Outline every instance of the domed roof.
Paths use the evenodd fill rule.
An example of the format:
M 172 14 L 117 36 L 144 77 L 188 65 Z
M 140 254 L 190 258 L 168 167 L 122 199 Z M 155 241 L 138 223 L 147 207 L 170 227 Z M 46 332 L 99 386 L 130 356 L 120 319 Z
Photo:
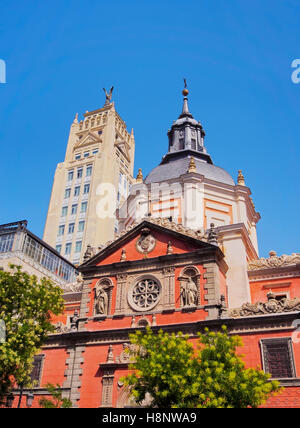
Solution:
M 194 119 L 193 115 L 189 111 L 187 95 L 188 91 L 186 85 L 186 80 L 184 80 L 185 88 L 183 91 L 184 98 L 182 112 L 177 120 L 173 122 L 172 128 L 168 131 L 169 143 L 169 147 L 168 151 L 161 161 L 160 165 L 153 169 L 144 180 L 145 184 L 162 182 L 167 180 L 179 178 L 182 174 L 188 174 L 191 157 L 194 158 L 196 169 L 194 172 L 202 175 L 206 178 L 212 180 L 222 183 L 234 186 L 235 184 L 233 179 L 224 169 L 214 165 L 212 160 L 205 147 L 204 142 L 205 132 L 200 122 Z
M 166 181 L 167 180 L 179 178 L 179 176 L 188 173 L 191 156 L 187 156 L 177 159 L 170 159 L 169 162 L 165 163 L 159 165 L 150 172 L 144 181 L 146 184 Z M 194 158 L 196 165 L 196 172 L 204 176 L 205 178 L 219 182 L 230 185 L 235 185 L 233 178 L 224 169 L 197 158 Z

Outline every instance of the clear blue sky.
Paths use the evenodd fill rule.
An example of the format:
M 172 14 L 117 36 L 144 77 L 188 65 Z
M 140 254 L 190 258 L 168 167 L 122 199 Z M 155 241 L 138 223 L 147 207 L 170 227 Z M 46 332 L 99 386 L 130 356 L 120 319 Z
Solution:
M 1 147 L 0 194 L 1 198 L 0 223 L 28 219 L 30 230 L 42 237 L 56 163 L 63 161 L 70 126 L 76 112 L 81 113 L 101 107 L 104 102 L 103 87 L 115 86 L 114 99 L 117 110 L 129 128 L 134 127 L 136 142 L 135 173 L 140 166 L 145 176 L 161 159 L 167 148 L 167 130 L 180 113 L 182 102 L 182 77 L 187 77 L 190 91 L 189 102 L 191 112 L 203 125 L 206 132 L 206 144 L 215 164 L 224 168 L 236 178 L 238 168 L 243 170 L 247 185 L 251 188 L 255 204 L 262 217 L 258 227 L 260 255 L 265 257 L 272 248 L 280 253 L 300 252 L 299 237 L 300 84 L 292 84 L 291 77 L 293 60 L 300 57 L 300 0 L 115 0 L 111 1 L 81 0 L 22 1 L 2 2 L 0 6 L 0 58 L 7 62 L 7 84 L 0 84 L 0 141 Z

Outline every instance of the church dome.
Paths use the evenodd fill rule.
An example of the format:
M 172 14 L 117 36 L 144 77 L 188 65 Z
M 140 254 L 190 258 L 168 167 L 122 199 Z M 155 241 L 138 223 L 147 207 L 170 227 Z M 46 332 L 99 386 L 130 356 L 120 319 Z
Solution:
M 155 168 L 149 173 L 144 182 L 147 184 L 166 181 L 166 180 L 175 179 L 182 175 L 187 173 L 189 168 L 190 160 L 191 156 L 186 156 L 181 158 L 175 159 L 173 158 L 169 160 L 169 162 L 161 164 Z M 231 185 L 235 185 L 233 178 L 224 169 L 197 158 L 194 158 L 196 165 L 196 173 L 203 175 L 205 178 L 226 184 Z M 194 154 L 191 152 L 192 156 Z
M 182 112 L 177 120 L 173 122 L 172 128 L 168 131 L 169 145 L 167 154 L 163 158 L 160 165 L 153 169 L 148 175 L 145 180 L 145 184 L 158 182 L 162 182 L 166 180 L 175 179 L 184 174 L 188 173 L 191 156 L 195 161 L 195 173 L 202 174 L 205 178 L 230 185 L 235 185 L 233 178 L 223 169 L 214 165 L 210 155 L 208 154 L 204 144 L 205 132 L 200 122 L 194 119 L 193 115 L 189 112 L 186 85 L 185 80 L 185 88 L 183 92 L 184 98 Z

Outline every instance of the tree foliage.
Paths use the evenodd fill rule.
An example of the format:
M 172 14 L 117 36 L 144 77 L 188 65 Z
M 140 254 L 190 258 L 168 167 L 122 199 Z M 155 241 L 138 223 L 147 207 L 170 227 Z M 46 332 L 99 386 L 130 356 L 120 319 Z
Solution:
M 23 272 L 19 266 L 10 265 L 11 271 L 0 271 L 0 320 L 4 321 L 6 329 L 6 340 L 0 344 L 0 403 L 3 403 L 5 395 L 9 392 L 14 383 L 26 385 L 30 385 L 30 375 L 32 368 L 33 357 L 45 341 L 47 336 L 54 328 L 50 322 L 51 313 L 57 315 L 63 311 L 64 303 L 62 296 L 62 290 L 58 287 L 53 285 L 50 280 L 43 278 L 39 281 L 36 277 Z
M 126 386 L 130 388 L 133 397 L 139 405 L 145 398 L 147 392 L 152 398 L 151 407 L 166 408 L 170 407 L 211 408 L 236 408 L 257 407 L 265 402 L 270 395 L 278 393 L 281 389 L 278 382 L 269 380 L 270 375 L 258 369 L 246 369 L 241 355 L 237 355 L 237 348 L 243 344 L 239 336 L 230 336 L 227 332 L 226 327 L 222 326 L 223 331 L 215 333 L 206 329 L 204 334 L 199 333 L 198 348 L 194 349 L 187 336 L 164 333 L 161 329 L 156 335 L 148 326 L 145 333 L 138 331 L 130 336 L 132 345 L 130 349 L 132 364 L 130 365 L 131 373 L 123 379 Z
M 50 383 L 49 383 L 45 386 L 51 397 L 51 399 L 47 398 L 43 398 L 39 400 L 39 405 L 43 408 L 70 408 L 72 407 L 72 403 L 69 399 L 65 398 L 62 398 L 62 392 L 60 388 L 60 385 L 58 383 L 56 386 Z

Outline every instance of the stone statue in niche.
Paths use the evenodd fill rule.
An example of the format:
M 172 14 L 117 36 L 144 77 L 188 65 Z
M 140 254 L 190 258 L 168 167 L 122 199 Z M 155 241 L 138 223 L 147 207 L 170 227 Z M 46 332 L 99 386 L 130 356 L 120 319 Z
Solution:
M 183 307 L 192 306 L 196 306 L 198 302 L 198 292 L 197 287 L 194 281 L 190 277 L 182 284 L 181 285 L 181 306 Z
M 99 284 L 98 284 L 95 289 L 95 314 L 98 315 L 107 315 L 108 311 L 108 295 L 103 285 Z

